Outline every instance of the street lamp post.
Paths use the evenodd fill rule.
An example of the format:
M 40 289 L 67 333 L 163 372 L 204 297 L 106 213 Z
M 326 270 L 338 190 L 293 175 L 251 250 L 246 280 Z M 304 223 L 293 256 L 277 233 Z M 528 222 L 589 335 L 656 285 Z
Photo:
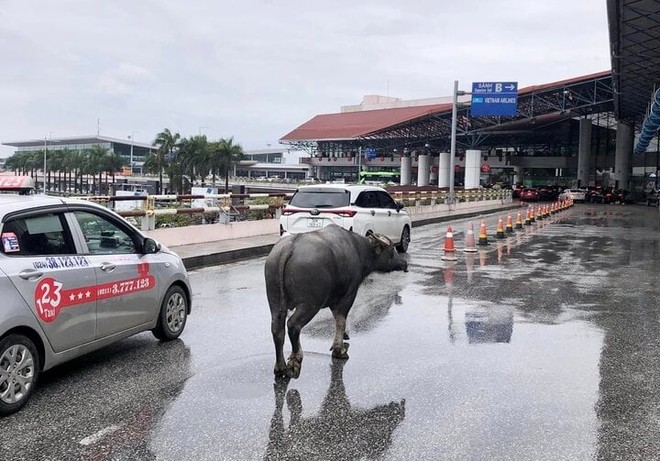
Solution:
M 43 193 L 46 194 L 46 185 L 47 157 L 47 137 L 44 137 L 44 146 L 43 167 L 43 176 L 44 174 L 43 181 Z
M 130 176 L 133 176 L 133 162 L 134 142 L 134 136 L 135 132 L 132 131 L 130 136 L 128 136 L 129 140 L 131 141 L 130 150 Z
M 457 119 L 458 96 L 462 96 L 468 94 L 467 92 L 458 90 L 458 80 L 454 80 L 454 84 L 452 110 L 451 135 L 450 154 L 450 167 L 449 176 L 450 174 L 449 183 L 449 194 L 448 203 L 452 206 L 455 202 L 455 193 L 454 189 L 455 175 L 455 165 L 456 143 Z

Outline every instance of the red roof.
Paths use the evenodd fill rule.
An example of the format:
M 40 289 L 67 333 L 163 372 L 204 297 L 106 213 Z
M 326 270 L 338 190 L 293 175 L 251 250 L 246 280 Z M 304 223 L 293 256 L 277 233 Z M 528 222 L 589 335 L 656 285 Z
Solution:
M 396 108 L 360 111 L 317 115 L 283 137 L 280 141 L 325 140 L 343 140 L 356 138 L 409 121 L 435 114 L 451 110 L 452 104 L 430 105 Z
M 535 85 L 526 87 L 518 90 L 518 95 L 526 94 L 541 90 L 546 89 L 568 85 L 607 76 L 612 74 L 612 72 L 608 70 L 595 73 L 572 78 L 545 84 Z
M 418 106 L 349 112 L 317 115 L 281 138 L 281 142 L 294 141 L 323 141 L 355 139 L 387 129 L 403 123 L 426 117 L 432 115 L 451 111 L 452 103 L 447 104 L 441 104 Z M 537 91 L 607 76 L 612 71 L 605 71 L 545 84 L 531 86 L 519 89 L 518 95 L 528 94 Z

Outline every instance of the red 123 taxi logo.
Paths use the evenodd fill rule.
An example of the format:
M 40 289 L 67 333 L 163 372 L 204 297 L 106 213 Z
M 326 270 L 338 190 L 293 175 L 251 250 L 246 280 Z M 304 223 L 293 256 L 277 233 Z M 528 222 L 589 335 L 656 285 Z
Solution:
M 141 291 L 149 290 L 155 287 L 155 277 L 149 274 L 149 263 L 138 264 L 138 277 L 95 285 L 68 289 L 64 289 L 63 283 L 49 277 L 40 281 L 35 290 L 35 306 L 40 319 L 47 323 L 53 322 L 63 308 L 96 301 L 125 295 Z

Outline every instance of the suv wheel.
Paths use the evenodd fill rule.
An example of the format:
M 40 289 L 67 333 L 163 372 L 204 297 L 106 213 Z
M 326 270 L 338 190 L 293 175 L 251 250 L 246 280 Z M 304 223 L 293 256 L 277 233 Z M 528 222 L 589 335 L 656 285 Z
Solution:
M 0 341 L 0 415 L 6 415 L 16 412 L 26 404 L 36 387 L 40 373 L 40 363 L 39 354 L 34 344 L 28 337 L 17 334 L 11 334 Z
M 399 244 L 397 244 L 396 249 L 401 253 L 406 253 L 411 239 L 410 236 L 410 229 L 407 225 L 403 228 Z
M 178 338 L 182 333 L 186 323 L 188 310 L 188 303 L 186 295 L 182 288 L 178 286 L 171 286 L 168 290 L 163 300 L 159 314 L 156 327 L 152 331 L 153 335 L 158 339 L 162 341 L 169 341 Z

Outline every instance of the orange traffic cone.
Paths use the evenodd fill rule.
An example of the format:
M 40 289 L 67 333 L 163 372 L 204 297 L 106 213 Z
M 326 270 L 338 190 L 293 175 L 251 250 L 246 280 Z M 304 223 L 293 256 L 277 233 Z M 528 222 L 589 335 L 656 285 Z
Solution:
M 444 245 L 444 254 L 440 259 L 447 261 L 456 261 L 454 241 L 452 229 L 450 225 L 447 229 Z
M 523 227 L 522 215 L 520 211 L 518 211 L 516 220 L 515 229 L 522 229 Z
M 496 232 L 496 238 L 505 238 L 504 228 L 503 221 L 502 217 L 500 216 L 498 220 L 498 222 Z
M 487 230 L 485 220 L 482 219 L 480 227 L 479 238 L 479 245 L 486 245 L 488 244 L 487 237 Z
M 477 249 L 475 243 L 474 228 L 473 223 L 474 222 L 470 221 L 468 227 L 467 233 L 466 234 L 465 247 L 463 251 L 467 253 L 472 253 L 477 252 Z
M 525 225 L 531 225 L 532 220 L 531 213 L 531 209 L 529 208 L 527 208 L 526 213 Z

